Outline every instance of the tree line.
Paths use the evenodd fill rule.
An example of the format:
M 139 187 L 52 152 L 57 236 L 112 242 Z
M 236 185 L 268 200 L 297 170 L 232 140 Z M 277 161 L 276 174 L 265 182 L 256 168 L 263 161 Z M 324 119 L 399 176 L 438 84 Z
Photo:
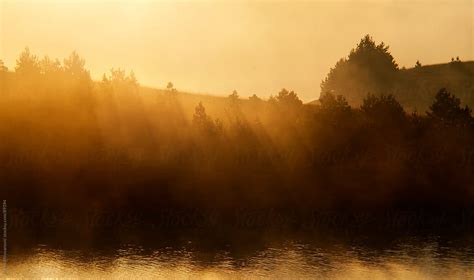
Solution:
M 75 51 L 63 61 L 38 58 L 27 49 L 19 56 L 14 72 L 2 66 L 0 74 L 0 179 L 2 196 L 24 207 L 69 207 L 88 201 L 93 207 L 111 209 L 131 207 L 138 209 L 169 207 L 213 207 L 221 209 L 232 209 L 239 207 L 345 208 L 366 207 L 456 207 L 470 205 L 474 198 L 474 123 L 471 109 L 446 88 L 439 88 L 426 112 L 406 111 L 395 95 L 383 91 L 393 70 L 397 67 L 386 46 L 373 44 L 369 36 L 356 48 L 368 53 L 368 59 L 357 58 L 356 51 L 351 52 L 349 59 L 360 60 L 360 64 L 373 63 L 392 70 L 363 74 L 378 76 L 373 93 L 365 92 L 359 105 L 354 105 L 344 96 L 360 89 L 340 86 L 336 82 L 337 70 L 332 70 L 322 85 L 321 95 L 317 103 L 303 104 L 294 91 L 284 89 L 265 101 L 255 95 L 243 100 L 235 90 L 226 98 L 195 96 L 178 91 L 171 82 L 164 90 L 149 89 L 140 86 L 133 72 L 127 73 L 121 69 L 113 69 L 99 81 L 93 81 L 83 59 Z M 337 64 L 350 68 L 345 59 Z

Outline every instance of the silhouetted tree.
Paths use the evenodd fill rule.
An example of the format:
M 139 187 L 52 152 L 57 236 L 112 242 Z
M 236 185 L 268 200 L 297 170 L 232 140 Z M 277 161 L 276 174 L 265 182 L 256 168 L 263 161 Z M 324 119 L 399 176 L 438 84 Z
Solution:
M 58 59 L 54 60 L 52 60 L 47 56 L 45 56 L 39 63 L 41 71 L 41 74 L 50 76 L 53 75 L 57 75 L 61 73 L 63 69 L 62 68 L 60 61 Z
M 139 85 L 137 80 L 133 71 L 127 76 L 125 70 L 118 68 L 111 68 L 109 75 L 103 73 L 101 85 L 105 92 L 123 94 L 127 95 L 131 93 L 133 94 L 138 92 Z
M 456 60 L 453 56 L 451 59 L 451 63 L 457 64 L 462 62 L 461 61 L 458 55 L 456 58 Z
M 24 50 L 20 55 L 16 62 L 15 72 L 21 75 L 38 75 L 40 72 L 40 67 L 38 59 L 36 55 L 31 54 L 29 49 L 28 47 L 24 49 Z
M 174 89 L 174 84 L 172 82 L 168 82 L 166 86 L 166 90 L 170 93 L 173 94 L 177 93 L 177 91 L 175 87 Z
M 133 71 L 130 72 L 130 75 L 127 76 L 124 70 L 120 68 L 114 69 L 116 68 L 112 68 L 110 71 L 110 75 L 108 76 L 104 73 L 102 80 L 106 82 L 109 82 L 115 85 L 127 85 L 138 86 L 138 84 L 135 75 Z
M 326 111 L 336 111 L 347 112 L 351 110 L 351 108 L 344 96 L 340 95 L 335 96 L 335 95 L 329 92 L 325 92 L 327 93 L 324 93 L 320 96 L 319 101 L 321 105 L 321 110 Z
M 208 118 L 205 108 L 202 103 L 203 102 L 198 102 L 200 103 L 196 106 L 195 111 L 193 117 L 193 123 L 199 125 L 208 121 L 209 120 L 209 116 Z
M 4 64 L 2 60 L 0 60 L 0 96 L 6 94 L 7 94 L 7 83 L 5 78 L 8 70 L 6 66 Z
M 467 106 L 462 109 L 460 99 L 448 92 L 446 88 L 441 88 L 438 92 L 435 97 L 434 103 L 430 106 L 430 110 L 426 114 L 432 119 L 439 122 L 450 125 L 465 125 L 472 122 L 471 112 L 473 111 Z
M 378 96 L 370 94 L 363 100 L 363 103 L 360 108 L 361 112 L 371 120 L 376 123 L 380 124 L 385 125 L 393 124 L 400 125 L 403 120 L 405 120 L 406 116 L 405 112 L 401 104 L 397 101 L 393 95 L 380 95 Z
M 0 60 L 0 72 L 4 72 L 8 71 L 8 69 L 4 64 L 3 60 Z
M 89 71 L 85 69 L 85 60 L 79 56 L 79 54 L 75 51 L 73 51 L 68 58 L 64 59 L 64 72 L 72 77 L 77 78 L 83 80 L 90 80 L 90 75 Z
M 415 108 L 411 114 L 410 115 L 411 121 L 416 124 L 420 123 L 422 119 L 422 116 L 419 114 L 417 109 Z
M 264 107 L 265 102 L 255 94 L 254 94 L 248 98 L 249 103 L 251 107 L 254 111 L 256 113 L 260 112 L 260 109 Z
M 238 101 L 239 97 L 238 92 L 235 90 L 233 90 L 232 94 L 231 94 L 228 96 L 229 100 L 233 101 L 234 102 Z
M 109 80 L 112 82 L 119 83 L 123 83 L 127 82 L 127 78 L 125 72 L 126 71 L 119 68 L 117 69 L 112 68 L 110 71 L 110 75 Z
M 214 123 L 214 132 L 217 133 L 222 133 L 222 132 L 224 128 L 223 123 L 220 119 L 216 119 Z
M 351 112 L 351 108 L 344 96 L 340 95 L 335 96 L 335 95 L 329 92 L 321 94 L 319 99 L 320 105 L 320 111 L 324 117 L 325 121 L 333 123 L 339 123 L 345 118 L 349 116 Z
M 134 87 L 138 87 L 138 81 L 133 70 L 131 70 L 129 74 L 129 75 L 128 79 L 130 84 Z
M 258 103 L 262 101 L 261 97 L 260 99 L 256 94 L 253 94 L 253 95 L 249 97 L 249 101 L 253 103 Z
M 388 48 L 383 42 L 377 45 L 369 35 L 365 35 L 355 49 L 351 50 L 348 58 L 343 58 L 337 62 L 334 68 L 331 68 L 329 74 L 321 84 L 321 93 L 332 92 L 336 95 L 343 94 L 352 102 L 356 102 L 361 99 L 368 92 L 381 92 L 386 91 L 391 88 L 396 78 L 398 67 L 393 57 L 388 50 Z
M 415 68 L 420 68 L 422 66 L 419 60 L 417 60 L 415 64 Z
M 232 94 L 229 95 L 228 98 L 230 106 L 234 107 L 239 104 L 239 96 L 236 90 L 233 90 Z
M 278 93 L 279 94 L 275 97 L 270 97 L 270 102 L 283 106 L 288 107 L 298 107 L 302 105 L 302 102 L 294 91 L 289 91 L 284 88 Z
M 216 133 L 220 130 L 222 130 L 222 123 L 220 120 L 216 120 L 215 124 L 214 122 L 207 114 L 205 108 L 202 103 L 203 102 L 198 102 L 200 103 L 196 106 L 195 111 L 193 117 L 193 125 L 200 130 L 207 133 L 212 134 Z

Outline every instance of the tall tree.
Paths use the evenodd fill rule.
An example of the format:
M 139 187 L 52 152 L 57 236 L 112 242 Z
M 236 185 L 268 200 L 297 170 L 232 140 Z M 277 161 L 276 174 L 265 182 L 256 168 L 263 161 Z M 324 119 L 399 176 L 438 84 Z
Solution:
M 466 105 L 465 107 L 461 107 L 461 102 L 459 98 L 449 92 L 446 88 L 441 88 L 438 92 L 433 103 L 430 107 L 430 109 L 427 113 L 430 118 L 436 121 L 441 122 L 445 124 L 452 125 L 464 125 L 472 123 L 472 119 L 471 114 L 472 110 Z
M 75 51 L 73 51 L 68 58 L 64 59 L 64 69 L 65 73 L 70 75 L 73 77 L 83 79 L 90 79 L 90 75 L 88 70 L 85 69 L 85 60 L 79 56 L 79 54 Z
M 40 71 L 40 68 L 39 61 L 36 55 L 31 54 L 31 53 L 28 47 L 27 46 L 16 61 L 16 64 L 15 71 L 17 74 L 30 76 L 35 75 L 39 75 Z
M 343 58 L 336 63 L 335 67 L 331 68 L 327 77 L 321 82 L 321 93 L 332 92 L 336 95 L 344 94 L 350 103 L 359 103 L 367 93 L 372 92 L 378 93 L 382 92 L 386 92 L 392 87 L 397 75 L 398 70 L 398 66 L 393 57 L 390 53 L 387 47 L 383 42 L 377 45 L 373 39 L 367 34 L 359 43 L 356 48 L 352 50 L 347 58 Z

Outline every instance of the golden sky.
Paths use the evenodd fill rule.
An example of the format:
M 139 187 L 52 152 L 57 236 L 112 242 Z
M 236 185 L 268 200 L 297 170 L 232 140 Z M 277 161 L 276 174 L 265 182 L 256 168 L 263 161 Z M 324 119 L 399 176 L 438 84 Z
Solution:
M 17 1 L 0 0 L 0 57 L 11 70 L 19 53 L 27 46 L 37 55 L 63 58 L 76 49 L 86 60 L 86 66 L 96 80 L 111 67 L 120 67 L 134 71 L 141 84 L 163 88 L 169 80 L 180 90 L 228 96 L 235 89 L 244 97 L 254 93 L 265 98 L 284 87 L 296 91 L 305 102 L 318 98 L 321 81 L 339 58 L 346 56 L 365 34 L 371 34 L 377 42 L 385 41 L 400 66 L 412 67 L 418 58 L 423 65 L 446 62 L 457 55 L 463 60 L 474 60 L 474 42 L 473 28 L 474 0 L 373 1 L 178 1 Z

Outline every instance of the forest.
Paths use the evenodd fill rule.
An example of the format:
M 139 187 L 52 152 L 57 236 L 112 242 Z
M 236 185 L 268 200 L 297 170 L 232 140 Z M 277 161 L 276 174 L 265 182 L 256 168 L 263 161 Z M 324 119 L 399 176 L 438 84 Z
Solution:
M 13 207 L 22 208 L 75 209 L 79 211 L 85 207 L 104 210 L 135 209 L 150 212 L 165 208 L 210 208 L 225 211 L 239 208 L 322 209 L 450 208 L 467 207 L 474 203 L 474 121 L 470 107 L 474 101 L 473 63 L 456 59 L 444 65 L 424 66 L 419 62 L 411 69 L 400 69 L 385 44 L 377 44 L 370 36 L 365 36 L 347 57 L 337 62 L 321 85 L 321 94 L 318 100 L 304 104 L 293 90 L 283 89 L 266 100 L 255 95 L 242 99 L 236 90 L 227 97 L 216 97 L 180 92 L 170 81 L 164 90 L 142 87 L 133 73 L 114 68 L 99 81 L 93 81 L 84 60 L 75 52 L 62 61 L 47 57 L 39 58 L 27 48 L 23 50 L 11 71 L 0 61 L 0 194 Z

